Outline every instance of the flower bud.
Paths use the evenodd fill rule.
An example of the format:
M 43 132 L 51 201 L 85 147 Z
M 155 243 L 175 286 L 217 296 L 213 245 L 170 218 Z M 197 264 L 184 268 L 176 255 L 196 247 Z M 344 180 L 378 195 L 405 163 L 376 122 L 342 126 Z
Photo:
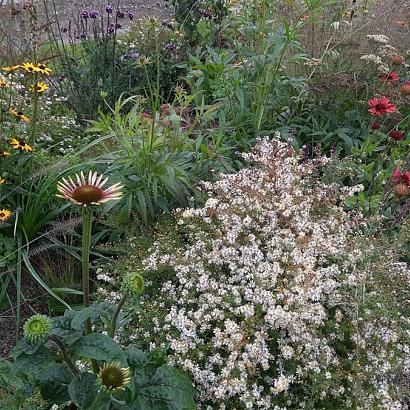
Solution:
M 137 296 L 141 294 L 143 292 L 144 288 L 144 280 L 142 276 L 138 273 L 134 272 L 127 275 L 126 275 L 123 281 L 123 292 L 131 296 Z
M 48 316 L 40 314 L 36 314 L 29 318 L 25 323 L 23 328 L 24 332 L 24 337 L 29 343 L 36 344 L 40 344 L 44 343 L 47 339 L 51 332 L 52 326 L 51 320 Z

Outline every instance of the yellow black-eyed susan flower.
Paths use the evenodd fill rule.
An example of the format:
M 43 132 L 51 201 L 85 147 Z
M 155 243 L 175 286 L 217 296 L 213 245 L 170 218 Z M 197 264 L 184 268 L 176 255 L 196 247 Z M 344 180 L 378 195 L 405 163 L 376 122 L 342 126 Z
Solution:
M 33 92 L 42 93 L 48 90 L 48 85 L 42 82 L 36 82 L 38 83 L 34 84 L 30 87 L 30 91 Z
M 51 73 L 51 69 L 44 65 L 45 64 L 39 63 L 36 67 L 36 71 L 37 71 L 43 74 L 48 75 Z
M 10 140 L 10 144 L 12 145 L 14 149 L 24 151 L 32 151 L 33 149 L 31 146 L 24 141 L 13 138 L 13 139 Z
M 14 65 L 12 66 L 6 66 L 2 67 L 2 70 L 9 73 L 10 72 L 12 72 L 18 69 L 19 67 L 20 69 L 20 65 Z
M 114 393 L 121 390 L 125 390 L 126 385 L 130 383 L 130 373 L 129 368 L 122 368 L 119 362 L 113 363 L 106 363 L 102 366 L 98 375 L 98 384 L 100 385 L 100 389 L 106 391 Z
M 12 213 L 10 210 L 6 209 L 0 209 L 0 221 L 6 221 L 11 217 Z
M 6 181 L 6 180 L 0 177 L 0 185 L 3 185 Z
M 14 110 L 15 109 L 10 109 L 9 112 L 16 117 L 17 117 L 26 122 L 30 122 L 31 121 L 30 118 L 25 115 L 24 114 L 23 112 Z
M 10 155 L 10 153 L 6 151 L 0 151 L 0 157 L 4 157 L 2 158 L 6 157 Z
M 7 86 L 7 82 L 5 80 L 1 79 L 0 80 L 0 88 L 5 88 Z
M 26 71 L 32 73 L 38 72 L 39 71 L 34 64 L 33 64 L 29 62 L 25 62 L 21 67 Z

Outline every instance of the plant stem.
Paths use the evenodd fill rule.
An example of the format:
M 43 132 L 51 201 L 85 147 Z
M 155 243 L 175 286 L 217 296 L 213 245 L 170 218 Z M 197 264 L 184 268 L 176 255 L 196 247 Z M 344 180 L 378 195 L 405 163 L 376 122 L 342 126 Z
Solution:
M 34 83 L 33 88 L 34 86 L 33 97 L 33 103 L 32 120 L 32 124 L 31 131 L 29 139 L 30 143 L 33 144 L 35 143 L 36 131 L 37 127 L 38 111 L 38 106 L 39 94 L 36 90 L 36 88 L 38 80 L 38 74 L 36 73 L 34 77 Z
M 74 375 L 72 376 L 77 376 L 79 372 L 75 365 L 72 361 L 66 349 L 64 344 L 58 337 L 54 335 L 49 335 L 49 340 L 56 344 L 59 348 L 62 354 L 63 359 L 71 373 Z
M 83 294 L 83 303 L 85 308 L 89 307 L 90 303 L 89 286 L 89 261 L 91 241 L 92 219 L 92 210 L 84 206 L 83 213 L 83 224 L 82 247 L 82 272 Z M 91 320 L 87 318 L 86 325 L 86 334 L 90 334 L 92 330 L 91 325 Z
M 122 308 L 127 298 L 128 297 L 124 294 L 118 303 L 114 312 L 113 317 L 111 323 L 111 327 L 109 333 L 109 334 L 113 339 L 116 331 L 118 318 Z

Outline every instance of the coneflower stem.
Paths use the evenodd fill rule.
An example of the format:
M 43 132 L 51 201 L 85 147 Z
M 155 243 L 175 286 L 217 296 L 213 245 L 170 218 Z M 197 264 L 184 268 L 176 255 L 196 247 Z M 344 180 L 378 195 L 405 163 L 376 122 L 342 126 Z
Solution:
M 117 323 L 119 315 L 124 304 L 127 298 L 126 294 L 125 296 L 124 294 L 118 303 L 114 312 L 113 317 L 111 323 L 111 327 L 109 333 L 109 335 L 113 338 L 114 338 L 117 326 Z
M 85 308 L 89 307 L 90 303 L 89 284 L 89 260 L 91 243 L 92 223 L 92 218 L 93 214 L 91 208 L 83 207 L 83 224 L 82 247 L 82 271 L 83 293 L 83 303 Z M 92 333 L 92 327 L 91 320 L 89 317 L 86 321 L 85 335 Z M 91 359 L 92 368 L 94 373 L 98 373 L 99 367 L 97 361 L 93 359 Z
M 82 274 L 83 296 L 83 303 L 85 308 L 89 307 L 90 303 L 89 284 L 89 261 L 91 241 L 92 221 L 92 210 L 84 206 L 83 211 L 83 223 L 82 246 Z M 86 334 L 90 334 L 92 330 L 91 325 L 91 320 L 87 318 L 86 325 Z
M 72 361 L 66 349 L 64 344 L 58 337 L 54 335 L 51 335 L 47 338 L 58 346 L 62 354 L 63 359 L 65 362 L 68 368 L 75 378 L 79 374 L 78 370 Z

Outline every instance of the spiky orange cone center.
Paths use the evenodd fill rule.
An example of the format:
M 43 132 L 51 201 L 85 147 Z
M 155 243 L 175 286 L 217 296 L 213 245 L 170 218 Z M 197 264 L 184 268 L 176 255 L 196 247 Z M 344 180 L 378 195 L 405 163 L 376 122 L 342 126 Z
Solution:
M 78 187 L 74 190 L 72 194 L 72 198 L 76 201 L 80 203 L 88 205 L 88 204 L 95 203 L 102 199 L 104 195 L 102 190 L 101 189 L 91 185 L 83 185 L 79 187 Z

